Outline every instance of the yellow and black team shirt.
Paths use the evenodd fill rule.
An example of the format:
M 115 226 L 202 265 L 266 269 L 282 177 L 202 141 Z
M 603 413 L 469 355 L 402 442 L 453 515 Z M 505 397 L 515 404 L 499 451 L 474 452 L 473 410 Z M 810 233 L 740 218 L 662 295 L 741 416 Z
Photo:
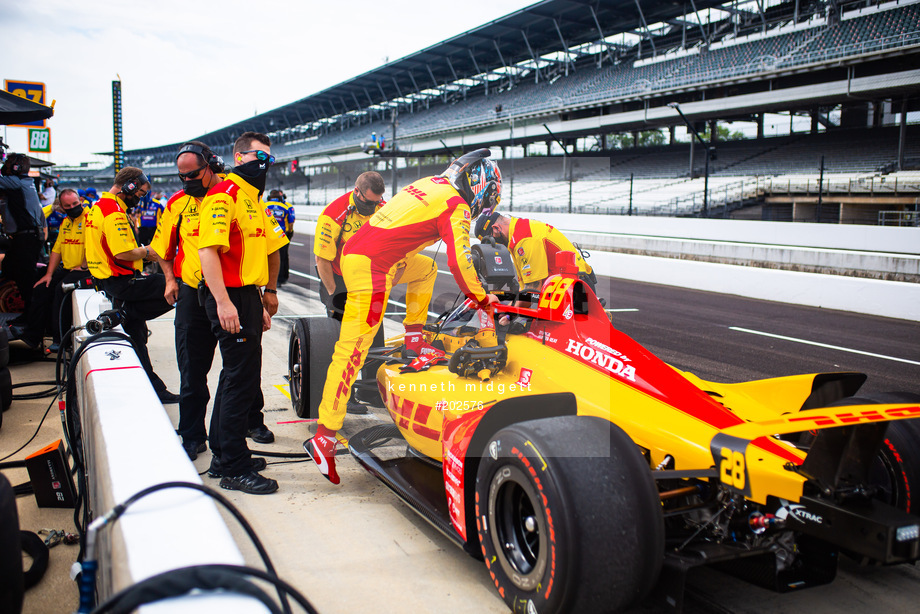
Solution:
M 377 211 L 371 218 L 347 243 L 343 251 L 343 255 L 358 254 L 367 256 L 371 261 L 372 274 L 386 273 L 398 262 L 417 253 L 440 240 L 444 241 L 450 270 L 461 289 L 468 298 L 482 304 L 487 297 L 472 263 L 469 238 L 471 217 L 469 205 L 444 177 L 428 177 L 416 181 L 397 193 L 386 206 Z
M 340 261 L 343 246 L 373 215 L 364 216 L 359 213 L 354 202 L 354 190 L 337 198 L 326 206 L 318 219 L 314 239 L 314 254 L 321 258 L 331 261 L 334 273 L 341 276 Z M 386 201 L 381 201 L 375 211 L 384 205 Z
M 84 238 L 87 264 L 92 276 L 97 279 L 105 279 L 113 276 L 134 275 L 134 271 L 142 271 L 143 260 L 131 261 L 117 260 L 114 255 L 139 247 L 126 212 L 126 208 L 123 201 L 109 192 L 104 192 L 99 200 L 85 213 Z
M 191 287 L 195 288 L 202 278 L 200 258 L 198 253 L 199 237 L 200 210 L 202 199 L 193 197 L 181 190 L 170 198 L 160 217 L 156 232 L 150 246 L 163 260 L 173 260 L 173 269 L 175 276 Z
M 199 223 L 199 248 L 218 247 L 224 283 L 228 287 L 240 287 L 249 285 L 264 286 L 269 279 L 267 257 L 290 242 L 284 232 L 259 198 L 258 191 L 236 174 L 230 173 L 226 179 L 210 190 L 201 203 Z
M 85 209 L 77 219 L 66 218 L 61 224 L 56 241 L 52 249 L 53 252 L 60 254 L 64 268 L 68 270 L 79 269 L 83 264 L 85 252 L 84 229 L 88 210 Z
M 550 275 L 558 272 L 555 266 L 555 253 L 562 251 L 571 251 L 575 253 L 575 257 L 580 273 L 590 274 L 592 269 L 585 261 L 580 252 L 561 232 L 550 225 L 534 220 L 511 218 L 509 229 L 509 250 L 512 255 L 519 281 L 523 285 L 541 282 Z

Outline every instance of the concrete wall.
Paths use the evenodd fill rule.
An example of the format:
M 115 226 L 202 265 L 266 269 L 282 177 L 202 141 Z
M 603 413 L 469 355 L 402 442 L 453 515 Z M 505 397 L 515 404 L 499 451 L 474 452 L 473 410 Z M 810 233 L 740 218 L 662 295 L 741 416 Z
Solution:
M 88 500 L 93 517 L 101 516 L 136 493 L 152 485 L 176 481 L 202 484 L 199 475 L 183 450 L 168 415 L 159 401 L 129 342 L 109 339 L 94 343 L 82 356 L 76 371 L 87 468 Z M 118 591 L 161 572 L 197 564 L 218 563 L 242 565 L 244 560 L 213 500 L 202 493 L 187 489 L 168 489 L 152 494 L 136 503 L 115 523 L 101 530 L 98 549 L 99 571 L 97 584 L 100 603 Z M 142 608 L 143 612 L 195 613 L 204 611 L 265 612 L 265 607 L 251 599 L 229 595 L 175 599 Z M 102 295 L 88 290 L 76 290 L 74 297 L 74 324 L 81 325 L 111 306 Z M 77 344 L 87 336 L 84 331 Z

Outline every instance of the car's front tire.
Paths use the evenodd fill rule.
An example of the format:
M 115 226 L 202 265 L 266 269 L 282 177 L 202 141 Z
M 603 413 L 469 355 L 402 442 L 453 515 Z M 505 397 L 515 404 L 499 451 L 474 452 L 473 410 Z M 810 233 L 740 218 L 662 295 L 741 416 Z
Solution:
M 659 497 L 648 465 L 631 439 L 619 427 L 599 418 L 569 416 L 521 422 L 497 431 L 487 444 L 477 474 L 475 498 L 476 525 L 485 561 L 497 589 L 513 612 L 615 612 L 639 601 L 651 588 L 659 575 L 664 553 L 664 527 Z
M 327 372 L 332 356 L 335 344 L 339 336 L 340 322 L 331 318 L 303 318 L 295 320 L 291 333 L 289 347 L 289 387 L 293 408 L 298 417 L 306 419 L 318 419 L 318 406 L 321 400 Z

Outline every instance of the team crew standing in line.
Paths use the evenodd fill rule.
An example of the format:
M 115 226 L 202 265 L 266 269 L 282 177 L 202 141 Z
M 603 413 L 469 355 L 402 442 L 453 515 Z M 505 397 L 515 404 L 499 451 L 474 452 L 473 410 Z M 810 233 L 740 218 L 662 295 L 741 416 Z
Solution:
M 207 404 L 210 398 L 207 377 L 212 364 L 217 341 L 204 307 L 199 303 L 197 288 L 202 279 L 200 261 L 198 253 L 199 213 L 201 202 L 207 191 L 224 179 L 224 163 L 205 143 L 193 141 L 181 145 L 177 155 L 177 169 L 184 188 L 170 198 L 161 217 L 151 248 L 157 254 L 166 279 L 165 299 L 176 304 L 175 325 L 175 344 L 180 377 L 179 419 L 177 431 L 182 439 L 182 446 L 191 460 L 206 449 L 207 433 L 205 422 Z M 275 440 L 273 434 L 265 427 L 260 402 L 250 413 L 249 434 L 262 444 Z M 210 471 L 210 477 L 220 477 L 219 472 Z
M 164 299 L 165 279 L 162 274 L 146 275 L 141 274 L 144 261 L 155 258 L 147 246 L 139 246 L 126 212 L 128 208 L 132 208 L 150 191 L 149 181 L 140 168 L 128 166 L 118 173 L 110 192 L 104 192 L 102 196 L 89 210 L 86 216 L 84 234 L 87 265 L 97 285 L 111 297 L 115 306 L 124 309 L 126 319 L 121 325 L 132 339 L 137 355 L 162 403 L 178 403 L 178 396 L 168 391 L 165 384 L 153 370 L 147 349 L 148 330 L 145 322 L 168 312 L 173 306 Z
M 278 307 L 276 284 L 280 258 L 278 252 L 289 240 L 260 200 L 269 167 L 274 161 L 270 148 L 271 140 L 263 134 L 245 131 L 235 142 L 233 152 L 236 165 L 226 179 L 210 190 L 201 205 L 199 232 L 199 254 L 205 283 L 205 306 L 212 330 L 218 338 L 223 364 L 211 419 L 209 441 L 213 456 L 212 465 L 217 461 L 221 487 L 253 494 L 270 494 L 278 489 L 278 482 L 258 474 L 246 442 L 248 413 L 261 394 L 261 333 L 271 327 L 271 319 Z
M 485 292 L 473 267 L 469 239 L 471 221 L 486 207 L 494 208 L 500 200 L 501 178 L 497 164 L 486 158 L 491 154 L 487 148 L 465 155 L 453 162 L 443 175 L 421 179 L 406 187 L 372 217 L 346 244 L 340 266 L 349 293 L 340 335 L 328 370 L 319 411 L 317 434 L 303 443 L 322 474 L 335 484 L 340 483 L 335 464 L 336 432 L 342 427 L 351 387 L 364 362 L 373 337 L 379 327 L 399 265 L 406 262 L 402 276 L 407 285 L 406 348 L 419 354 L 439 352 L 424 342 L 422 334 L 437 270 L 432 260 L 418 253 L 441 239 L 446 243 L 449 268 L 463 293 L 482 308 L 497 302 L 497 298 Z

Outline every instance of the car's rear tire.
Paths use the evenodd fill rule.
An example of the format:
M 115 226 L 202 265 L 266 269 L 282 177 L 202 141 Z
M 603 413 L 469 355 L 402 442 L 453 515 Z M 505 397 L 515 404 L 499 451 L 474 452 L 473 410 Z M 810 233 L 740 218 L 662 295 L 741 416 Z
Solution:
M 649 468 L 635 444 L 619 427 L 599 418 L 569 416 L 521 422 L 500 430 L 489 439 L 478 470 L 475 496 L 476 524 L 484 558 L 497 590 L 514 612 L 615 612 L 637 602 L 650 590 L 659 576 L 664 552 L 664 525 L 658 493 Z
M 339 337 L 340 323 L 332 318 L 302 318 L 295 321 L 291 333 L 289 347 L 289 388 L 294 411 L 300 418 L 316 420 L 328 369 L 332 356 L 335 344 Z
M 869 477 L 870 483 L 878 488 L 876 497 L 880 500 L 909 513 L 920 515 L 920 419 L 890 421 L 886 433 L 886 437 L 870 469 Z M 858 405 L 909 403 L 920 403 L 920 395 L 904 392 L 889 392 L 885 393 L 868 393 L 842 399 L 828 405 L 834 407 Z

